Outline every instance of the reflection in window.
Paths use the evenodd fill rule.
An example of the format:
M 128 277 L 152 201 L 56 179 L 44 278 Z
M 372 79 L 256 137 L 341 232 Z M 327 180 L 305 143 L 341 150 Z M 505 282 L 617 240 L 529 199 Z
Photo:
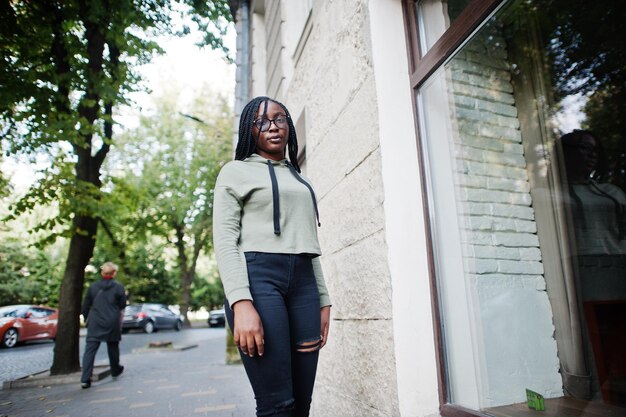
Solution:
M 435 238 L 436 266 L 444 331 L 449 402 L 468 407 L 506 413 L 506 406 L 525 402 L 527 387 L 549 399 L 562 397 L 598 401 L 609 407 L 626 407 L 626 193 L 626 148 L 624 118 L 626 111 L 626 56 L 620 41 L 625 14 L 614 1 L 519 0 L 509 2 L 418 91 L 418 108 L 428 169 L 431 221 Z M 432 43 L 450 23 L 450 6 L 434 0 L 420 2 L 420 22 L 440 22 L 439 33 L 421 25 L 421 42 Z

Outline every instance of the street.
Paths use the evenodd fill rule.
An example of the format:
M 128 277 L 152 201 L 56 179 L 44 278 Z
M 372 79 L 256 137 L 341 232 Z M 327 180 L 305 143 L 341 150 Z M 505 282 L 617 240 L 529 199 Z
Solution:
M 124 335 L 120 346 L 122 363 L 126 368 L 123 375 L 115 379 L 108 377 L 94 383 L 90 389 L 81 389 L 79 383 L 24 388 L 4 389 L 0 391 L 0 416 L 23 417 L 90 417 L 133 416 L 137 417 L 210 416 L 222 416 L 241 417 L 254 415 L 255 404 L 254 397 L 242 365 L 225 365 L 225 329 L 204 327 L 187 329 L 177 332 L 172 330 L 160 331 L 149 335 L 141 332 L 133 332 Z M 17 378 L 47 369 L 51 366 L 54 342 L 38 342 L 0 350 L 0 377 L 3 381 Z M 146 347 L 149 342 L 158 342 L 171 341 L 176 346 L 195 344 L 199 346 L 186 350 L 172 351 L 167 349 L 133 350 Z M 96 365 L 108 363 L 106 345 L 102 344 L 97 354 Z M 85 338 L 81 337 L 81 355 Z
M 0 382 L 12 380 L 51 368 L 53 357 L 54 341 L 37 341 L 22 344 L 10 349 L 0 349 Z M 223 328 L 192 328 L 179 332 L 172 330 L 163 330 L 150 334 L 146 334 L 140 331 L 134 330 L 124 335 L 120 347 L 121 360 L 123 363 L 124 355 L 131 353 L 133 349 L 144 347 L 150 342 L 165 341 L 171 341 L 175 344 L 197 344 L 199 340 L 225 337 L 225 332 Z M 96 357 L 96 363 L 107 362 L 106 344 L 102 344 Z M 80 341 L 80 351 L 82 356 L 85 339 L 82 335 Z

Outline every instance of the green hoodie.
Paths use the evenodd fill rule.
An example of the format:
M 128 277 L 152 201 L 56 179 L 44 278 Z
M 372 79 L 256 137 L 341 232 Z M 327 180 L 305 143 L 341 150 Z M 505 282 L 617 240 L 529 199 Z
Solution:
M 238 301 L 252 298 L 250 291 L 244 252 L 257 252 L 313 255 L 312 263 L 320 296 L 320 307 L 331 305 L 319 258 L 321 252 L 317 236 L 317 207 L 314 194 L 309 182 L 296 172 L 286 159 L 279 161 L 268 160 L 256 154 L 254 154 L 242 161 L 237 160 L 227 163 L 220 171 L 214 192 L 213 221 L 213 238 L 217 262 L 226 297 L 231 306 Z

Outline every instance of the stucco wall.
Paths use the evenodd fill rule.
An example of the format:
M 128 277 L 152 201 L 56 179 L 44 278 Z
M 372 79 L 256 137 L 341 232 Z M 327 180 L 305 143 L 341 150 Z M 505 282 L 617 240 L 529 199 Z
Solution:
M 306 137 L 307 175 L 315 185 L 319 201 L 321 221 L 319 235 L 323 253 L 322 264 L 333 302 L 330 340 L 321 355 L 312 409 L 314 417 L 359 416 L 399 416 L 398 410 L 391 307 L 391 288 L 384 231 L 383 190 L 376 95 L 371 55 L 367 1 L 338 2 L 317 0 L 312 11 L 313 26 L 283 98 L 296 120 L 306 108 Z

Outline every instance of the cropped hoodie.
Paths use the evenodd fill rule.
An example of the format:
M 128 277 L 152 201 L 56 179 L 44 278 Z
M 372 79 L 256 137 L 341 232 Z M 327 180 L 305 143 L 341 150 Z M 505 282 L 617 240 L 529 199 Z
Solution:
M 237 160 L 227 163 L 220 171 L 214 192 L 213 221 L 213 238 L 217 262 L 226 297 L 231 306 L 238 301 L 246 299 L 253 300 L 250 291 L 244 252 L 255 252 L 297 254 L 307 254 L 312 256 L 312 262 L 320 298 L 320 307 L 331 305 L 319 258 L 321 252 L 317 234 L 317 228 L 319 224 L 316 198 L 311 184 L 285 159 L 278 161 L 269 160 L 254 154 L 242 161 Z

